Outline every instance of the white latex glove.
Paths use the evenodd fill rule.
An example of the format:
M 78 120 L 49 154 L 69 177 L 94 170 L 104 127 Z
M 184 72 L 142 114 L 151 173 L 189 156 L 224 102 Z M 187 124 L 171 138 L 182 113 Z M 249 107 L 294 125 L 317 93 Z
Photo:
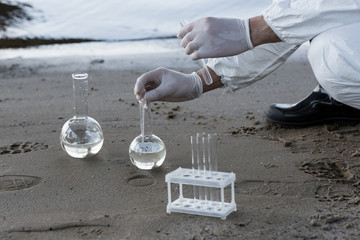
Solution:
M 200 77 L 194 72 L 191 74 L 185 74 L 168 69 L 164 68 L 159 68 L 152 71 L 145 73 L 138 78 L 134 87 L 134 92 L 138 100 L 143 101 L 149 102 L 154 101 L 158 101 L 179 102 L 191 100 L 200 97 L 203 91 L 202 82 Z
M 249 25 L 249 20 L 236 19 L 232 18 L 218 18 L 206 17 L 190 23 L 181 28 L 177 36 L 178 38 L 182 39 L 180 45 L 185 48 L 186 54 L 191 55 L 194 60 L 202 58 L 212 58 L 232 56 L 239 54 L 253 48 L 250 38 Z

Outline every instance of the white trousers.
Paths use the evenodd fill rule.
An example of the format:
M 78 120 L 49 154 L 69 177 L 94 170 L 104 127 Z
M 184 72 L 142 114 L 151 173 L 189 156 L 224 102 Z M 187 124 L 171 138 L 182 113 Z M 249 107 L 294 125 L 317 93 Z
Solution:
M 360 109 L 360 22 L 344 26 L 338 27 L 320 34 L 313 38 L 308 49 L 308 58 L 316 78 L 321 86 L 336 100 L 350 106 Z M 208 66 L 214 70 L 216 74 L 222 77 L 221 81 L 223 82 L 225 90 L 230 92 L 247 86 L 263 78 L 272 72 L 284 63 L 287 59 L 298 47 L 298 46 L 283 42 L 278 43 L 261 45 L 252 50 L 236 56 L 225 58 L 210 59 Z
M 308 53 L 308 58 L 316 78 L 321 86 L 329 93 L 329 95 L 338 101 L 350 106 L 360 109 L 360 22 L 336 28 L 323 33 L 317 36 L 311 41 Z

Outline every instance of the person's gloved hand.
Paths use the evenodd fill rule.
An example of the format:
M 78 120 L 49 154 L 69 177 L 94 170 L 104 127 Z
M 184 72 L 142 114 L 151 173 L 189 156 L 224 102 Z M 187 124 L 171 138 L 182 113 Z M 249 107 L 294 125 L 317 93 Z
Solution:
M 182 39 L 180 45 L 185 48 L 186 54 L 191 55 L 194 60 L 202 58 L 211 58 L 233 56 L 241 53 L 253 48 L 250 38 L 249 27 L 249 20 L 236 19 L 230 18 L 216 18 L 208 17 L 190 23 L 179 29 L 178 38 Z
M 164 68 L 158 68 L 158 69 L 145 73 L 138 78 L 134 87 L 134 92 L 138 100 L 143 101 L 149 102 L 154 101 L 159 101 L 178 102 L 191 100 L 200 97 L 203 91 L 202 82 L 200 77 L 194 72 L 191 74 L 185 74 L 168 69 Z

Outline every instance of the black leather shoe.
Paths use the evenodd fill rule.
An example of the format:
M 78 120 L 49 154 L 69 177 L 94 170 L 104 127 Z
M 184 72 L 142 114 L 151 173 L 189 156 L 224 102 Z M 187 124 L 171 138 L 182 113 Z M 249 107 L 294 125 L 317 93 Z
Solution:
M 271 104 L 266 113 L 266 117 L 268 122 L 274 123 L 286 126 L 306 126 L 332 122 L 337 122 L 349 124 L 356 124 L 360 122 L 360 110 L 341 103 L 330 97 L 324 89 L 318 85 L 308 97 L 297 103 L 293 104 Z

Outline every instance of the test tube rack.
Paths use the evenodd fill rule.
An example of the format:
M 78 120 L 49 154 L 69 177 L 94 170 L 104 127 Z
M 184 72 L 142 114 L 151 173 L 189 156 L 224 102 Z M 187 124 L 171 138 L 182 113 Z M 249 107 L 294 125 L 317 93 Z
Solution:
M 234 188 L 235 174 L 231 173 L 214 171 L 205 171 L 193 169 L 181 168 L 181 167 L 165 175 L 165 181 L 167 182 L 168 194 L 168 198 L 167 213 L 175 212 L 199 215 L 215 217 L 219 217 L 224 221 L 231 212 L 236 211 L 235 195 Z M 213 201 L 205 199 L 203 200 L 198 199 L 184 198 L 183 193 L 183 185 L 189 185 L 213 188 L 218 188 L 220 191 L 221 201 Z M 179 184 L 179 198 L 172 202 L 171 189 L 171 183 L 175 184 Z M 227 185 L 231 185 L 231 202 L 225 202 L 224 189 Z
M 217 153 L 216 149 L 217 135 L 214 133 L 209 134 L 201 133 L 197 133 L 196 136 L 191 136 L 192 169 L 181 168 L 181 167 L 169 173 L 165 177 L 165 181 L 167 182 L 168 194 L 168 198 L 167 213 L 176 212 L 216 217 L 219 217 L 224 220 L 231 212 L 236 211 L 235 194 L 234 188 L 235 174 L 217 171 Z M 179 184 L 179 198 L 172 202 L 171 191 L 171 183 Z M 194 195 L 193 199 L 184 197 L 184 193 L 183 189 L 184 185 L 193 185 Z M 225 202 L 225 194 L 224 189 L 231 184 L 231 202 Z M 219 201 L 219 191 L 221 197 Z

